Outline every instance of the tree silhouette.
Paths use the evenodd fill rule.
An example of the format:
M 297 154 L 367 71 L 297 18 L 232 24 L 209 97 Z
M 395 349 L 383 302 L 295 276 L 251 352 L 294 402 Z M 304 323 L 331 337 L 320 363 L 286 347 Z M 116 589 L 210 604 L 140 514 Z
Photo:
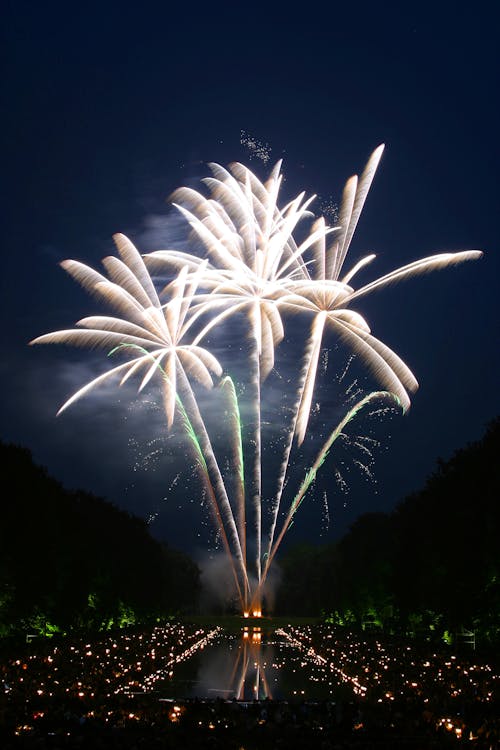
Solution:
M 195 608 L 199 586 L 199 570 L 187 556 L 168 548 L 152 538 L 144 521 L 120 510 L 110 503 L 87 492 L 66 490 L 42 468 L 35 465 L 28 450 L 17 446 L 0 443 L 0 463 L 5 490 L 2 494 L 0 536 L 0 627 L 5 634 L 19 629 L 35 629 L 45 632 L 51 629 L 66 630 L 73 628 L 102 628 L 126 622 L 138 622 Z

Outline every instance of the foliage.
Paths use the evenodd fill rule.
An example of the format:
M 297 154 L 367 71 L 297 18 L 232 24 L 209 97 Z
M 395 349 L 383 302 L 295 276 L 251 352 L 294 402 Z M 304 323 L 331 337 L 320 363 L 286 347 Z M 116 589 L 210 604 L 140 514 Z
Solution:
M 28 450 L 12 445 L 0 444 L 0 462 L 5 490 L 1 502 L 2 522 L 0 528 L 0 634 L 7 635 L 17 630 L 46 634 L 77 628 L 104 629 L 143 621 L 193 609 L 197 598 L 200 571 L 187 557 L 162 545 L 151 537 L 145 522 L 118 509 L 109 502 L 82 491 L 68 492 L 42 468 L 35 465 Z
M 296 547 L 282 563 L 283 587 L 277 605 L 278 611 L 288 611 L 288 607 L 302 606 L 308 614 L 328 613 L 328 621 L 368 628 L 380 628 L 447 642 L 469 637 L 472 632 L 485 644 L 498 643 L 500 635 L 500 549 L 498 545 L 498 531 L 500 527 L 500 474 L 498 458 L 500 445 L 500 417 L 489 424 L 484 438 L 458 451 L 447 461 L 441 460 L 421 491 L 405 499 L 391 514 L 369 513 L 360 517 L 338 543 L 320 548 Z

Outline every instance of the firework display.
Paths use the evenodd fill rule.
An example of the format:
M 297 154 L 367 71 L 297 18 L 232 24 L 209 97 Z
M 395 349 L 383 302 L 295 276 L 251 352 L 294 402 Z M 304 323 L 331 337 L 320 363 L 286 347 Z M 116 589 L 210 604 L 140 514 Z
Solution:
M 358 273 L 376 258 L 372 253 L 347 268 L 346 263 L 351 242 L 383 151 L 380 145 L 372 154 L 361 176 L 348 179 L 333 227 L 312 213 L 313 196 L 300 195 L 281 206 L 279 201 L 283 178 L 279 161 L 264 182 L 239 162 L 226 168 L 211 163 L 212 176 L 203 180 L 209 196 L 185 186 L 175 191 L 172 202 L 185 219 L 197 251 L 159 250 L 142 256 L 129 239 L 120 233 L 114 237 L 119 256 L 103 259 L 106 276 L 75 260 L 64 261 L 62 267 L 82 286 L 114 310 L 114 316 L 97 315 L 79 320 L 76 327 L 39 336 L 32 343 L 61 343 L 104 348 L 108 353 L 126 358 L 82 387 L 61 407 L 60 412 L 102 383 L 118 376 L 120 385 L 138 374 L 140 392 L 154 379 L 160 385 L 167 428 L 182 430 L 187 437 L 205 491 L 216 530 L 231 567 L 234 589 L 242 612 L 260 616 L 270 567 L 281 543 L 329 451 L 351 421 L 376 400 L 399 405 L 405 413 L 418 383 L 412 372 L 392 349 L 372 334 L 366 319 L 352 307 L 362 296 L 405 278 L 480 257 L 481 251 L 471 250 L 429 256 L 401 267 L 357 288 L 353 285 Z M 320 438 L 316 457 L 290 500 L 286 495 L 293 446 L 300 447 L 308 434 L 322 362 L 327 361 L 325 339 L 327 331 L 354 352 L 384 390 L 355 396 L 340 420 L 332 418 L 327 439 Z M 263 436 L 266 423 L 264 389 L 276 368 L 279 347 L 291 347 L 285 335 L 289 321 L 295 314 L 304 319 L 310 330 L 302 342 L 293 339 L 294 352 L 300 346 L 301 366 L 293 386 L 292 408 L 282 408 L 282 420 L 287 422 L 272 498 L 263 493 Z M 240 348 L 245 360 L 245 382 L 210 349 L 210 339 L 235 319 L 244 320 L 248 346 Z M 219 460 L 213 425 L 204 411 L 199 386 L 214 390 L 230 440 L 229 469 Z

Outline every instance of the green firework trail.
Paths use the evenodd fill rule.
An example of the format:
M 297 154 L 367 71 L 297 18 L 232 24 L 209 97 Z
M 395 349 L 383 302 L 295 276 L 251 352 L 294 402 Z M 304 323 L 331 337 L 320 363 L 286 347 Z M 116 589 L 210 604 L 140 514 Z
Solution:
M 220 387 L 228 393 L 232 410 L 231 414 L 232 420 L 233 433 L 235 437 L 235 453 L 238 475 L 241 486 L 243 489 L 245 480 L 244 469 L 244 460 L 242 436 L 242 429 L 241 418 L 238 399 L 233 381 L 230 376 L 225 376 L 221 383 Z
M 239 408 L 239 404 L 234 383 L 231 377 L 225 376 L 221 382 L 220 387 L 229 398 L 230 406 L 230 421 L 231 433 L 233 436 L 233 451 L 235 466 L 238 477 L 235 506 L 237 514 L 237 525 L 242 554 L 246 567 L 246 520 L 245 497 L 245 483 L 244 460 L 241 417 Z
M 194 449 L 198 464 L 205 478 L 216 525 L 220 531 L 223 544 L 229 559 L 237 590 L 242 602 L 247 593 L 243 595 L 231 552 L 223 519 L 203 449 L 192 422 L 183 403 L 176 389 L 175 400 L 187 435 Z M 125 347 L 134 349 L 151 358 L 160 372 L 165 381 L 170 385 L 170 381 L 164 369 L 154 356 L 140 345 L 128 343 L 123 343 L 109 351 L 108 357 L 120 349 Z M 244 570 L 245 592 L 248 588 L 248 582 L 246 576 L 246 570 Z M 237 531 L 235 526 L 234 531 L 237 537 Z M 242 554 L 241 563 L 245 559 Z M 229 512 L 232 514 L 228 501 Z M 241 543 L 238 536 L 237 541 Z
M 365 406 L 372 401 L 378 398 L 388 398 L 394 400 L 399 407 L 402 404 L 397 396 L 387 391 L 376 391 L 369 394 L 359 401 L 346 415 L 332 432 L 319 453 L 313 465 L 308 471 L 291 505 L 288 517 L 291 520 L 296 511 L 300 506 L 309 488 L 316 478 L 318 471 L 325 461 L 329 454 L 330 449 L 344 428 L 359 412 Z
M 401 405 L 399 398 L 393 393 L 386 391 L 376 391 L 367 395 L 351 408 L 346 415 L 332 432 L 320 451 L 312 467 L 308 470 L 304 479 L 301 484 L 298 492 L 291 504 L 289 511 L 278 536 L 266 560 L 264 572 L 259 587 L 261 590 L 275 555 L 287 531 L 293 523 L 293 519 L 296 512 L 300 506 L 308 490 L 315 479 L 318 471 L 325 461 L 333 444 L 344 428 L 359 412 L 365 406 L 369 403 L 378 398 L 388 398 L 394 401 L 397 405 Z

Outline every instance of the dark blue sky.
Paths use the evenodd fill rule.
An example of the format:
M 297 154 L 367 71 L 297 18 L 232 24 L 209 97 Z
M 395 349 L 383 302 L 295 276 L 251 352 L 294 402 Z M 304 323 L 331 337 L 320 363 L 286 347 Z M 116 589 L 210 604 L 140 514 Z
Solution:
M 399 499 L 421 486 L 437 460 L 481 436 L 487 423 L 500 413 L 498 389 L 498 19 L 492 3 L 374 4 L 318 4 L 293 12 L 288 4 L 175 6 L 164 3 L 44 4 L 18 1 L 8 3 L 3 18 L 3 136 L 2 305 L 5 324 L 2 364 L 1 438 L 30 447 L 36 460 L 67 485 L 90 489 L 143 516 L 161 510 L 154 528 L 172 544 L 192 550 L 205 539 L 197 515 L 195 482 L 179 479 L 189 500 L 162 501 L 178 472 L 172 459 L 145 471 L 138 458 L 144 451 L 149 425 L 154 438 L 159 416 L 152 405 L 150 418 L 124 396 L 98 397 L 55 420 L 57 408 L 93 371 L 94 355 L 62 347 L 28 348 L 27 341 L 41 333 L 68 326 L 96 309 L 93 302 L 62 272 L 57 263 L 68 256 L 97 267 L 101 258 L 113 251 L 111 235 L 118 230 L 129 235 L 143 251 L 157 249 L 156 239 L 165 232 L 166 198 L 174 188 L 207 175 L 206 162 L 241 160 L 263 177 L 273 162 L 283 157 L 287 191 L 317 193 L 322 201 L 338 200 L 345 180 L 363 167 L 371 151 L 383 141 L 386 149 L 350 251 L 353 259 L 374 251 L 378 255 L 368 278 L 440 250 L 484 249 L 483 260 L 412 280 L 365 299 L 361 308 L 376 334 L 404 358 L 421 383 L 408 416 L 393 419 L 378 434 L 388 449 L 379 451 L 374 470 L 378 485 L 355 482 L 347 497 L 330 490 L 330 534 L 318 537 L 322 522 L 321 499 L 303 506 L 290 538 L 333 539 L 363 510 L 390 510 Z M 268 167 L 240 141 L 242 130 L 270 148 Z

